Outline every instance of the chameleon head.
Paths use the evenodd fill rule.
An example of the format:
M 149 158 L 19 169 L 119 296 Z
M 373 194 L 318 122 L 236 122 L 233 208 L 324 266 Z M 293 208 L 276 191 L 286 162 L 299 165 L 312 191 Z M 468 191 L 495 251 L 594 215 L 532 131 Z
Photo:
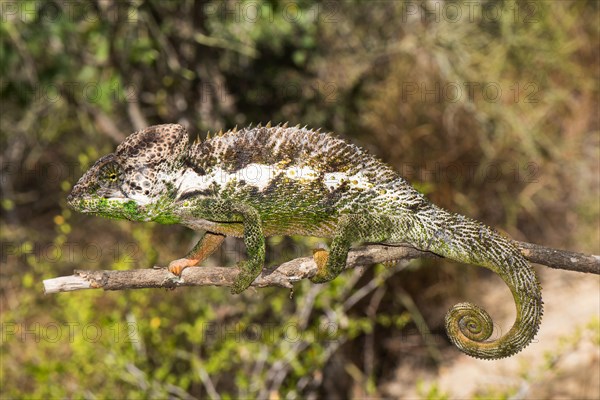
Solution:
M 175 124 L 152 126 L 134 133 L 117 147 L 116 151 L 101 158 L 81 177 L 67 198 L 69 206 L 79 212 L 96 214 L 107 217 L 143 221 L 155 220 L 167 218 L 170 203 L 175 191 L 173 184 L 175 171 L 179 170 L 188 145 L 188 134 L 183 126 Z

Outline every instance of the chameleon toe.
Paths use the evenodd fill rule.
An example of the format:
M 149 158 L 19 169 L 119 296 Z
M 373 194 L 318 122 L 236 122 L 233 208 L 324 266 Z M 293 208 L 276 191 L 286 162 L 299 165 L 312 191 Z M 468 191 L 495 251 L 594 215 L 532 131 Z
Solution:
M 170 272 L 175 275 L 180 276 L 181 276 L 183 270 L 188 267 L 193 266 L 196 264 L 197 260 L 192 260 L 184 258 L 174 260 L 170 262 L 167 268 L 169 272 Z

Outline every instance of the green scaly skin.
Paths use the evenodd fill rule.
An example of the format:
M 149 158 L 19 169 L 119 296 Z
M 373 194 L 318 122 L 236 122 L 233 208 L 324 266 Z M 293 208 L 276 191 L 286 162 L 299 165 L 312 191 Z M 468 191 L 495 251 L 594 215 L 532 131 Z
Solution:
M 315 257 L 319 268 L 312 281 L 319 284 L 333 279 L 343 271 L 350 246 L 359 242 L 409 243 L 415 247 L 461 262 L 482 266 L 499 274 L 509 287 L 516 303 L 517 317 L 513 327 L 502 337 L 490 340 L 493 329 L 491 318 L 484 310 L 472 304 L 462 303 L 453 307 L 446 316 L 446 328 L 451 341 L 465 353 L 478 358 L 497 359 L 516 354 L 531 342 L 538 330 L 542 314 L 541 290 L 533 270 L 512 241 L 479 222 L 444 210 L 430 203 L 391 168 L 359 148 L 333 136 L 304 128 L 269 125 L 230 131 L 190 144 L 186 130 L 181 125 L 169 124 L 150 127 L 132 134 L 112 153 L 98 160 L 81 178 L 68 198 L 69 205 L 77 211 L 133 221 L 153 221 L 165 224 L 181 224 L 193 229 L 207 232 L 206 241 L 198 244 L 186 258 L 171 262 L 169 270 L 176 273 L 202 260 L 221 243 L 223 235 L 243 237 L 247 250 L 247 260 L 239 265 L 241 271 L 232 288 L 233 293 L 243 292 L 261 272 L 265 256 L 265 237 L 271 235 L 302 235 L 333 238 L 327 257 Z

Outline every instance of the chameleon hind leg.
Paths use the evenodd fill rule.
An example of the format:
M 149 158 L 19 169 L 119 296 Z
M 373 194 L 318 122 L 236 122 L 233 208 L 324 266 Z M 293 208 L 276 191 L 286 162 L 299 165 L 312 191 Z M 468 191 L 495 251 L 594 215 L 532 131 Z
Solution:
M 348 214 L 340 217 L 337 228 L 337 233 L 334 237 L 329 252 L 322 249 L 313 251 L 313 258 L 317 266 L 317 274 L 310 279 L 314 283 L 322 283 L 330 281 L 339 275 L 345 268 L 348 253 L 353 243 L 370 241 L 377 242 L 381 242 L 385 241 L 389 238 L 393 228 L 392 224 L 389 218 L 377 215 L 353 214 Z
M 210 232 L 206 232 L 204 236 L 200 239 L 191 251 L 183 258 L 171 261 L 168 266 L 168 271 L 180 277 L 183 270 L 188 267 L 195 266 L 210 256 L 213 252 L 219 248 L 225 238 L 225 235 L 218 234 Z

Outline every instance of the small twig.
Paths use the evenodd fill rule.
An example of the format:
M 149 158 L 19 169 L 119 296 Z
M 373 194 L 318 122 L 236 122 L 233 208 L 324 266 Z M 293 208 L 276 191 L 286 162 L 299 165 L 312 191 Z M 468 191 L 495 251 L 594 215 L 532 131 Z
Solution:
M 109 270 L 75 270 L 73 275 L 44 280 L 44 289 L 47 294 L 60 292 L 101 288 L 105 290 L 116 290 L 146 288 L 172 288 L 182 286 L 231 286 L 239 271 L 237 268 L 212 267 L 186 268 L 180 278 L 170 273 L 165 268 L 152 268 L 123 271 Z M 555 249 L 529 243 L 517 242 L 524 255 L 529 261 L 557 269 L 600 274 L 600 256 L 590 255 Z M 408 245 L 369 245 L 350 250 L 346 269 L 389 261 L 412 259 L 422 257 L 440 257 L 432 253 L 415 249 Z M 317 269 L 311 256 L 292 260 L 274 268 L 266 269 L 251 285 L 256 287 L 277 286 L 291 289 L 293 283 L 313 276 Z

